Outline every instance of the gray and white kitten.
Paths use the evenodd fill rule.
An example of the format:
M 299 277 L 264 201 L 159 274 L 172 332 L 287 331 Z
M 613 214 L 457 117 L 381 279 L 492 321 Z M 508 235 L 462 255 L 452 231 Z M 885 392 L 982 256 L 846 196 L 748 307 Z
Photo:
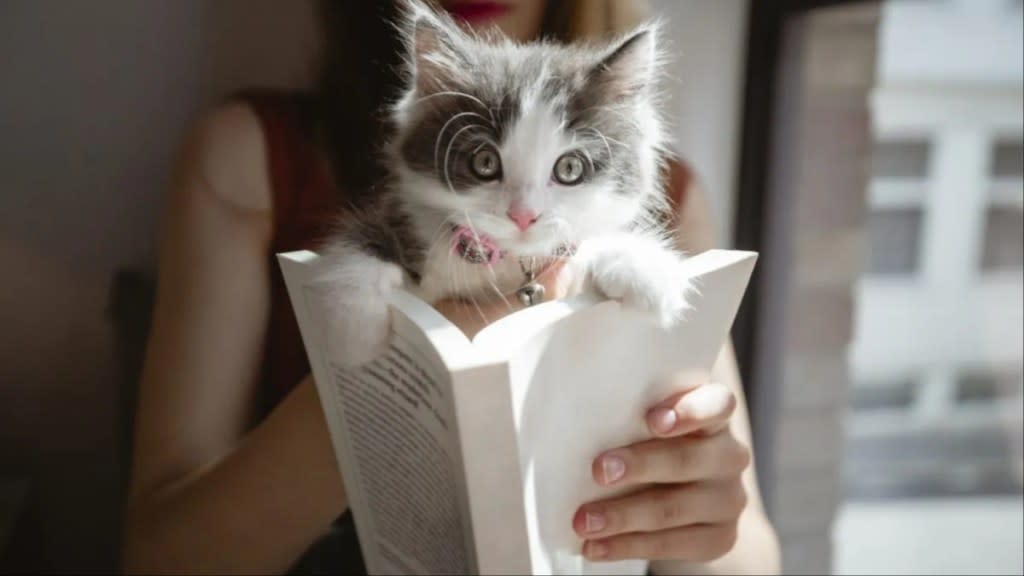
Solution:
M 564 45 L 541 42 L 518 44 L 496 34 L 482 36 L 462 29 L 447 17 L 413 2 L 400 28 L 407 39 L 407 90 L 390 111 L 395 134 L 385 151 L 392 176 L 369 206 L 361 206 L 323 251 L 331 270 L 331 314 L 342 362 L 354 367 L 372 360 L 386 347 L 389 328 L 388 292 L 402 286 L 429 302 L 452 296 L 481 299 L 511 293 L 526 280 L 520 262 L 549 256 L 563 245 L 577 248 L 569 263 L 580 289 L 590 289 L 650 313 L 663 325 L 672 325 L 686 308 L 687 280 L 681 271 L 682 255 L 669 248 L 666 233 L 655 224 L 663 201 L 661 178 L 663 135 L 655 104 L 655 78 L 658 72 L 657 26 L 646 25 L 606 46 Z M 490 264 L 472 263 L 452 253 L 452 236 L 459 227 L 493 240 L 507 256 Z

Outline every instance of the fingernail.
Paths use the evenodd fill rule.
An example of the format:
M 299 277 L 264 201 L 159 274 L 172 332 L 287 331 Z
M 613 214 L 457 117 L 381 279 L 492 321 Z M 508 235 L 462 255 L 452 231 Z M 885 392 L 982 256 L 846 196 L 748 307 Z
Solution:
M 605 456 L 602 460 L 602 471 L 605 484 L 610 484 L 616 482 L 624 476 L 625 472 L 625 463 L 623 459 L 615 456 Z
M 606 525 L 606 519 L 603 513 L 595 512 L 588 512 L 585 513 L 584 529 L 586 533 L 591 533 L 598 532 L 604 529 Z
M 608 549 L 606 545 L 597 541 L 587 541 L 585 548 L 585 553 L 588 558 L 604 558 L 608 553 Z
M 654 411 L 651 416 L 652 425 L 657 433 L 664 434 L 668 433 L 675 427 L 677 420 L 677 415 L 675 410 L 662 408 Z

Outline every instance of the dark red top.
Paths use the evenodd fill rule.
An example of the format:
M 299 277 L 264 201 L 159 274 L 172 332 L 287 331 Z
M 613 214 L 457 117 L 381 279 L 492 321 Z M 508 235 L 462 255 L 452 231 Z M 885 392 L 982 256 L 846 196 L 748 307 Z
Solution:
M 250 105 L 260 120 L 265 138 L 274 218 L 271 258 L 271 309 L 265 343 L 262 376 L 266 408 L 271 409 L 311 371 L 275 254 L 282 252 L 314 248 L 325 236 L 339 204 L 339 193 L 335 191 L 325 163 L 317 148 L 312 134 L 313 122 L 308 97 L 296 94 L 261 91 L 242 93 L 241 98 Z M 684 163 L 674 159 L 669 165 L 667 191 L 675 209 L 679 205 L 691 179 L 691 173 Z

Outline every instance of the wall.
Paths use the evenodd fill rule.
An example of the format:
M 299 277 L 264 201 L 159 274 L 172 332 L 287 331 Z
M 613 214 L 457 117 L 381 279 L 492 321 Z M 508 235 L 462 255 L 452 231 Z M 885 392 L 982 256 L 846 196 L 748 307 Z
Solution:
M 668 91 L 667 112 L 669 121 L 673 124 L 673 136 L 678 150 L 694 167 L 709 193 L 719 244 L 726 247 L 732 245 L 732 224 L 740 139 L 747 12 L 749 4 L 747 0 L 653 0 L 650 5 L 658 15 L 666 20 L 665 35 L 670 51 L 666 87 Z
M 859 3 L 809 11 L 789 18 L 783 28 L 773 109 L 765 244 L 760 262 L 763 301 L 760 305 L 754 371 L 758 378 L 752 394 L 756 421 L 764 424 L 754 434 L 764 500 L 782 545 L 783 567 L 786 574 L 824 574 L 830 571 L 832 550 L 830 535 L 840 491 L 842 421 L 848 382 L 846 352 L 853 334 L 854 290 L 861 269 L 871 129 L 868 95 L 874 83 L 878 9 L 875 3 Z
M 0 480 L 14 478 L 29 488 L 31 526 L 21 534 L 25 562 L 54 569 L 83 568 L 104 569 L 112 559 L 121 476 L 117 458 L 118 394 L 112 329 L 106 313 L 113 274 L 121 266 L 152 266 L 160 202 L 175 148 L 191 115 L 222 92 L 253 82 L 276 85 L 292 85 L 301 79 L 314 39 L 307 1 L 284 11 L 273 0 L 245 1 L 137 3 L 130 0 L 79 3 L 50 0 L 0 2 L 0 259 L 5 269 L 0 304 Z
M 107 569 L 113 557 L 121 473 L 117 459 L 118 404 L 122 399 L 116 385 L 116 354 L 107 308 L 113 275 L 121 267 L 152 268 L 161 200 L 176 147 L 190 117 L 224 93 L 246 85 L 298 86 L 304 83 L 317 40 L 309 0 L 284 4 L 271 0 L 187 0 L 157 3 L 126 0 L 80 3 L 57 0 L 10 0 L 0 3 L 0 260 L 6 266 L 0 299 L 0 481 L 15 478 L 29 485 L 33 528 L 27 536 L 31 549 L 50 569 Z M 670 113 L 675 122 L 674 139 L 711 189 L 721 238 L 728 238 L 736 145 L 746 0 L 653 2 L 655 9 L 669 18 L 668 36 L 678 57 L 673 64 Z

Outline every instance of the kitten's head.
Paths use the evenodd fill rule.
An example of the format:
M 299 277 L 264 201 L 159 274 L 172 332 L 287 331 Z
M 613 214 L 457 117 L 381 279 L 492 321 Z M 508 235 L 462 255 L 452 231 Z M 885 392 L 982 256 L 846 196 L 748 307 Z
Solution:
M 520 255 L 545 255 L 560 245 L 621 229 L 643 218 L 660 199 L 659 185 L 662 133 L 655 107 L 654 87 L 658 66 L 656 46 L 657 26 L 646 25 L 606 46 L 518 44 L 494 34 L 484 37 L 461 29 L 447 17 L 423 8 L 413 8 L 402 28 L 408 40 L 408 89 L 392 111 L 396 137 L 390 150 L 404 199 L 417 208 L 421 233 L 433 240 L 444 226 L 463 225 L 492 238 L 504 249 Z

